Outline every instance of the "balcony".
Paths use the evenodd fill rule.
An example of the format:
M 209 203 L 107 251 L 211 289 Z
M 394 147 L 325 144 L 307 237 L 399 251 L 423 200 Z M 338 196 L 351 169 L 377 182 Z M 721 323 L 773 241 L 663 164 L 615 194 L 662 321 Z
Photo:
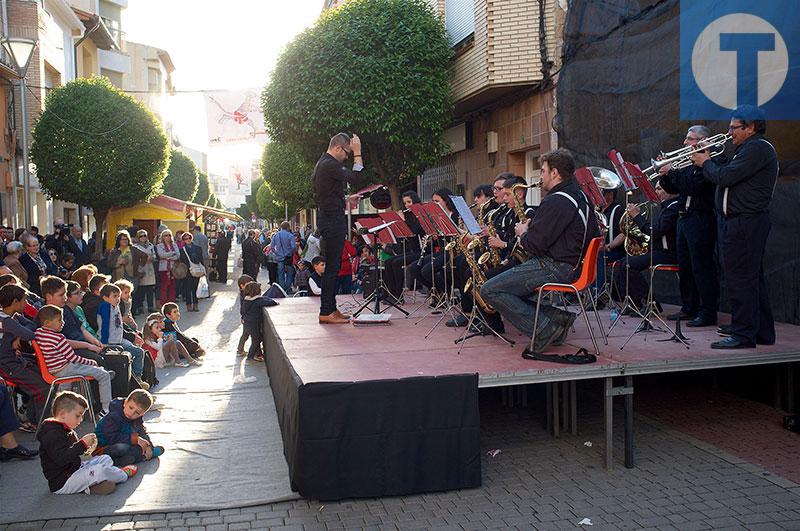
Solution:
M 99 65 L 101 69 L 108 70 L 122 74 L 131 74 L 131 60 L 128 55 L 115 51 L 98 49 L 98 53 Z

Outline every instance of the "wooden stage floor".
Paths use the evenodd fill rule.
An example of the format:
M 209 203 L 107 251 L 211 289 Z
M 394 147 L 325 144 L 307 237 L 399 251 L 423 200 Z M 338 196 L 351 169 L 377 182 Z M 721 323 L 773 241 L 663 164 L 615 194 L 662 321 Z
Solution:
M 517 343 L 510 347 L 494 336 L 476 337 L 468 340 L 459 354 L 459 346 L 453 342 L 463 335 L 465 328 L 447 328 L 443 321 L 428 338 L 423 338 L 441 316 L 432 314 L 427 306 L 420 308 L 408 319 L 392 307 L 386 312 L 392 314 L 391 324 L 366 326 L 338 325 L 320 325 L 317 321 L 319 299 L 303 297 L 280 300 L 280 305 L 266 311 L 267 319 L 299 379 L 305 384 L 319 382 L 353 382 L 457 374 L 479 374 L 479 387 L 490 387 L 672 372 L 800 361 L 800 326 L 778 323 L 776 345 L 738 350 L 712 350 L 709 343 L 719 340 L 715 327 L 696 329 L 683 327 L 683 333 L 689 339 L 690 349 L 676 342 L 658 342 L 669 335 L 659 332 L 641 333 L 634 336 L 621 351 L 620 347 L 639 323 L 638 319 L 627 317 L 612 330 L 608 345 L 603 345 L 598 333 L 601 352 L 596 363 L 584 365 L 568 365 L 522 359 L 520 354 L 529 340 L 507 324 L 507 336 Z M 583 318 L 579 317 L 565 344 L 560 347 L 550 347 L 549 352 L 564 354 L 573 353 L 580 347 L 593 351 Z M 361 296 L 338 296 L 340 310 L 354 309 Z M 608 311 L 601 311 L 601 320 L 606 327 L 611 323 Z M 421 296 L 416 305 L 409 303 L 403 308 L 413 312 L 422 302 Z M 728 322 L 728 316 L 720 314 L 720 323 Z M 594 317 L 590 314 L 591 321 L 596 328 Z

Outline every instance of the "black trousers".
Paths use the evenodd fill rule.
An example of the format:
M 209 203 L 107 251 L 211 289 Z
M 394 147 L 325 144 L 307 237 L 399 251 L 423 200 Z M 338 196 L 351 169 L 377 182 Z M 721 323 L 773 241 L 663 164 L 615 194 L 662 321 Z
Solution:
M 384 261 L 384 266 L 383 279 L 392 295 L 397 298 L 401 296 L 405 282 L 404 259 L 402 255 L 392 257 Z M 415 263 L 419 258 L 419 253 L 408 253 L 405 257 L 405 263 L 407 267 Z
M 468 279 L 472 278 L 472 270 L 470 269 L 464 256 L 460 255 L 456 259 L 455 263 L 456 273 L 455 277 L 457 285 L 461 289 Z M 505 332 L 503 321 L 499 312 L 491 313 L 483 310 L 479 304 L 478 311 L 485 322 L 496 332 L 502 334 Z M 462 292 L 461 303 L 462 310 L 467 316 L 471 313 L 475 304 L 474 295 L 475 286 L 467 292 Z M 492 268 L 484 272 L 487 280 L 505 270 L 501 268 Z
M 321 251 L 326 260 L 326 268 L 322 277 L 320 315 L 328 315 L 336 311 L 336 283 L 341 264 L 341 257 L 347 232 L 346 219 L 343 212 L 329 213 L 319 212 L 318 219 L 318 228 L 322 237 Z
M 677 227 L 677 258 L 680 269 L 680 288 L 683 312 L 690 315 L 698 315 L 704 319 L 715 320 L 719 306 L 719 284 L 715 254 L 717 238 L 717 221 L 713 212 L 690 212 L 678 218 Z
M 731 320 L 732 336 L 739 341 L 751 344 L 772 344 L 775 340 L 775 327 L 763 270 L 763 259 L 771 224 L 768 212 L 754 214 L 745 214 L 724 218 L 721 223 L 720 244 L 722 254 L 721 258 L 724 274 L 725 290 L 730 303 L 732 316 Z
M 218 276 L 217 279 L 220 282 L 225 283 L 227 280 L 227 267 L 228 255 L 227 254 L 223 255 L 217 255 L 216 266 Z
M 450 266 L 449 253 L 445 252 L 440 252 L 434 254 L 431 260 L 426 259 L 425 263 L 420 267 L 419 272 L 423 284 L 429 288 L 434 287 L 441 293 L 446 293 L 453 280 L 452 274 L 449 269 Z
M 648 297 L 649 289 L 648 280 L 645 275 L 650 266 L 650 252 L 640 256 L 630 256 L 628 260 L 629 271 L 628 280 L 628 292 L 635 303 L 641 307 Z M 614 283 L 623 300 L 625 296 L 626 280 L 626 271 L 624 259 L 620 261 L 620 265 L 614 268 Z M 653 249 L 653 265 L 662 264 L 672 264 L 676 263 L 676 253 L 673 251 L 665 251 L 661 249 Z

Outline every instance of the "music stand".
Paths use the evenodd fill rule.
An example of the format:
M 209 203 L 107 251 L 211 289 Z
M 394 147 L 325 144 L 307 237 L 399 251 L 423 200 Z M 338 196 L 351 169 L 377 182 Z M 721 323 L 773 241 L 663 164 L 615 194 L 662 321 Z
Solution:
M 405 289 L 405 273 L 407 266 L 407 256 L 406 243 L 407 239 L 416 236 L 407 224 L 401 212 L 391 211 L 377 214 L 386 223 L 391 222 L 395 223 L 389 229 L 394 235 L 396 239 L 400 239 L 402 245 L 403 261 L 403 278 L 401 292 L 401 298 Z M 401 299 L 394 298 L 400 303 Z
M 653 286 L 651 282 L 645 307 L 640 323 L 621 346 L 620 351 L 624 348 L 634 335 L 640 332 L 647 332 L 651 329 L 659 329 L 652 324 L 653 317 L 665 327 L 663 331 L 673 334 L 667 341 L 671 340 L 682 343 L 686 348 L 690 348 L 687 340 L 669 327 L 660 314 L 653 295 Z M 636 186 L 640 189 L 647 200 L 648 216 L 650 220 L 650 268 L 651 272 L 654 265 L 653 214 L 653 204 L 659 202 L 659 197 L 649 180 L 637 165 L 625 161 L 624 165 L 627 172 L 631 175 Z
M 408 312 L 399 306 L 393 296 L 387 297 L 388 289 L 383 280 L 379 254 L 379 244 L 385 245 L 396 243 L 396 239 L 389 228 L 397 222 L 395 221 L 381 223 L 381 217 L 361 218 L 356 224 L 361 227 L 359 231 L 368 245 L 372 246 L 376 258 L 374 264 L 375 285 L 373 291 L 353 314 L 355 318 L 374 302 L 374 309 L 370 309 L 374 315 L 382 314 L 381 305 L 381 300 L 408 316 Z
M 421 243 L 421 253 L 417 263 L 420 268 L 425 257 L 424 251 L 426 246 L 430 244 L 430 256 L 433 257 L 434 251 L 434 242 L 439 236 L 439 230 L 429 216 L 424 207 L 424 203 L 417 203 L 410 205 L 409 209 L 419 222 L 425 234 Z M 434 285 L 421 304 L 409 314 L 412 315 L 439 294 Z M 431 260 L 431 269 L 433 277 L 433 265 Z M 439 304 L 435 306 L 438 308 Z M 415 325 L 419 323 L 418 320 Z

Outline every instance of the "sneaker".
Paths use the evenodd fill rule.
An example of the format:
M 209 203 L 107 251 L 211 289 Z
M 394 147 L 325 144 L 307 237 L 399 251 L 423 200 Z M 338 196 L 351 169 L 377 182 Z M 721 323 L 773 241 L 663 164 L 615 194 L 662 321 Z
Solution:
M 247 351 L 246 353 L 244 350 L 241 350 L 237 351 L 237 357 L 243 357 L 247 355 Z
M 98 412 L 96 416 L 97 416 L 98 420 L 104 417 L 108 414 L 108 411 L 106 409 L 102 409 L 102 410 Z
M 190 366 L 190 364 L 185 361 L 181 360 L 181 361 L 175 363 L 175 367 L 181 368 L 185 368 Z
M 127 465 L 119 468 L 129 477 L 127 478 L 129 478 L 137 474 L 138 470 L 138 467 L 134 464 L 130 464 L 132 465 Z
M 137 384 L 138 384 L 140 388 L 144 390 L 148 390 L 150 389 L 150 385 L 146 382 L 141 379 L 142 378 L 135 374 L 133 374 L 132 377 Z
M 163 446 L 156 446 L 154 447 L 153 448 L 151 460 L 159 457 L 164 454 L 165 450 Z
M 468 319 L 463 315 L 458 315 L 453 319 L 449 320 L 444 324 L 448 327 L 463 327 L 467 325 Z
M 717 330 L 717 334 L 724 337 L 730 337 L 732 334 L 732 326 L 730 325 L 720 325 Z
M 114 482 L 107 480 L 101 482 L 96 484 L 89 487 L 90 494 L 95 495 L 107 495 L 111 493 L 115 490 L 116 486 Z
M 107 373 L 108 371 L 109 376 L 112 380 L 114 379 L 116 374 L 114 370 L 106 370 Z

